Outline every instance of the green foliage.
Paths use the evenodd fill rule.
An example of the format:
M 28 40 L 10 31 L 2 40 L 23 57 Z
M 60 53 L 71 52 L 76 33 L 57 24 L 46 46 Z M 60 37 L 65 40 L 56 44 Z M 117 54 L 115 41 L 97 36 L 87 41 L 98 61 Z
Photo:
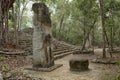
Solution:
M 6 64 L 2 64 L 1 66 L 2 68 L 2 72 L 6 72 L 10 71 L 10 67 Z
M 115 80 L 120 80 L 120 75 L 118 75 Z
M 13 76 L 17 76 L 19 72 L 20 73 L 21 73 L 20 69 L 19 71 L 14 69 L 14 70 L 11 71 L 12 75 Z
M 117 76 L 115 80 L 120 80 L 120 75 L 117 75 Z M 120 61 L 119 61 L 117 62 L 116 63 L 120 68 Z
M 73 44 L 82 44 L 83 42 L 82 43 L 84 36 L 83 37 L 84 32 L 84 27 L 87 33 L 90 29 L 95 19 L 97 18 L 97 21 L 94 27 L 95 29 L 95 44 L 101 46 L 102 42 L 102 30 L 98 28 L 101 28 L 100 15 L 98 2 L 95 0 L 71 0 L 73 1 L 65 0 L 16 0 L 14 4 L 14 11 L 17 15 L 19 12 L 19 8 L 20 6 L 24 6 L 24 5 L 30 2 L 34 3 L 35 2 L 42 2 L 46 3 L 50 10 L 52 22 L 52 32 L 54 37 L 56 38 L 60 38 L 60 39 Z M 120 45 L 120 27 L 119 29 L 120 23 L 119 24 L 120 18 L 120 1 L 118 0 L 103 0 L 104 4 L 105 18 L 105 26 L 109 40 L 110 42 L 110 28 L 113 27 L 115 32 L 114 33 L 114 44 L 116 45 Z M 32 25 L 29 25 L 27 24 L 30 23 L 32 24 L 32 17 L 28 16 L 28 14 L 31 9 L 27 9 L 26 6 L 25 6 L 24 13 L 22 16 L 22 20 L 21 29 L 27 28 L 28 27 L 32 27 Z M 10 30 L 13 26 L 12 13 L 11 12 L 9 22 Z M 63 16 L 63 21 L 60 29 L 60 23 Z M 92 34 L 90 31 L 90 36 L 92 36 Z M 23 8 L 21 7 L 21 12 Z M 17 22 L 16 24 L 18 24 Z
M 8 23 L 10 29 L 12 29 L 14 24 L 13 21 L 9 20 Z
M 2 61 L 6 59 L 5 56 L 0 56 L 0 61 Z
M 120 66 L 120 61 L 119 61 L 115 63 L 118 64 L 116 65 Z

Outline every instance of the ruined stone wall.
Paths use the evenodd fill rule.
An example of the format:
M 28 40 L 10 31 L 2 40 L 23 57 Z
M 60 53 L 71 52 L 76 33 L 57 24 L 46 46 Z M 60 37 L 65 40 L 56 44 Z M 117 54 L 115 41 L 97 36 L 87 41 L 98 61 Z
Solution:
M 33 33 L 33 29 L 31 28 L 27 28 L 29 29 L 25 29 L 20 32 L 18 37 L 19 39 L 18 44 L 19 42 L 19 46 L 17 47 L 19 47 L 26 51 L 27 52 L 29 53 L 27 54 L 32 54 L 32 41 Z

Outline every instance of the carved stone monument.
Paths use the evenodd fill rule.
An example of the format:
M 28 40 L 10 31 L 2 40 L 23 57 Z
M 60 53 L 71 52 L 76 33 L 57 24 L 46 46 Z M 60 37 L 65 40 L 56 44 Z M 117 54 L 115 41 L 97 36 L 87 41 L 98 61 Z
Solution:
M 33 13 L 34 11 L 33 22 L 34 26 L 33 41 L 33 69 L 37 69 L 41 70 L 45 71 L 43 70 L 48 70 L 48 68 L 52 69 L 54 69 L 49 67 L 55 66 L 54 63 L 54 59 L 51 48 L 51 42 L 52 38 L 51 27 L 51 22 L 49 10 L 47 6 L 43 3 L 34 3 L 32 7 Z

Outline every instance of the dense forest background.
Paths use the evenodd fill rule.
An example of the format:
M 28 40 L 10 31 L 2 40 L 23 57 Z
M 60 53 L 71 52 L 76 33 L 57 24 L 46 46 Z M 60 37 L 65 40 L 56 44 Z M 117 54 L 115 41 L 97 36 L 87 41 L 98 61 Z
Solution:
M 103 44 L 105 44 L 112 47 L 115 46 L 119 46 L 120 44 L 120 22 L 119 24 L 120 18 L 120 1 L 118 0 L 40 0 L 42 1 L 36 0 L 1 0 L 0 3 L 0 4 L 2 7 L 0 9 L 0 23 L 1 21 L 0 28 L 0 44 L 6 44 L 11 43 L 11 41 L 9 37 L 11 36 L 10 33 L 11 32 L 15 33 L 14 34 L 13 36 L 13 40 L 12 44 L 18 45 L 18 33 L 24 29 L 33 28 L 32 22 L 32 18 L 33 14 L 31 8 L 32 4 L 35 2 L 45 2 L 49 8 L 51 13 L 52 25 L 52 32 L 54 37 L 60 40 L 65 41 L 72 44 L 79 45 L 85 45 L 86 43 L 90 45 L 88 46 L 93 46 L 91 45 L 102 47 L 103 42 L 106 42 Z M 100 1 L 102 1 L 101 3 L 100 5 Z
M 8 74 L 10 78 L 12 74 L 17 77 L 20 71 L 20 77 L 23 76 L 23 72 L 21 72 L 21 67 L 23 67 L 27 65 L 33 65 L 32 60 L 33 62 L 33 50 L 35 47 L 33 45 L 35 41 L 37 46 L 38 45 L 36 50 L 39 54 L 41 50 L 42 52 L 41 53 L 47 53 L 47 48 L 49 44 L 49 50 L 50 54 L 53 53 L 53 58 L 50 59 L 52 60 L 56 60 L 64 65 L 66 65 L 55 73 L 55 78 L 59 75 L 62 80 L 61 76 L 67 80 L 71 79 L 72 80 L 71 76 L 69 75 L 70 78 L 66 78 L 66 75 L 63 75 L 65 74 L 69 74 L 68 69 L 68 58 L 73 57 L 73 59 L 78 59 L 75 57 L 79 57 L 79 59 L 85 59 L 89 60 L 90 66 L 90 70 L 87 75 L 78 76 L 82 79 L 81 77 L 85 77 L 83 79 L 88 77 L 88 80 L 94 78 L 95 75 L 95 80 L 101 76 L 102 76 L 102 78 L 110 78 L 108 79 L 103 79 L 106 80 L 110 80 L 111 77 L 116 78 L 115 80 L 120 80 L 120 74 L 119 76 L 120 70 L 120 56 L 119 58 L 120 49 L 120 0 L 0 0 L 0 55 L 0 80 L 1 78 L 1 74 L 5 75 L 6 76 L 10 71 L 10 75 Z M 32 5 L 35 3 L 40 3 L 40 2 L 46 4 L 49 10 L 48 13 L 50 12 L 50 18 L 48 19 L 51 19 L 49 26 L 47 24 L 46 33 L 47 31 L 48 26 L 49 28 L 48 32 L 51 34 L 51 30 L 52 32 L 52 38 L 48 36 L 48 40 L 45 35 L 41 38 L 42 33 L 38 36 L 37 34 L 35 38 L 33 36 L 33 32 L 38 32 L 39 34 L 39 30 L 35 30 L 35 26 L 37 25 L 33 25 L 33 17 L 37 13 L 34 13 L 32 9 Z M 38 61 L 42 58 L 46 59 L 38 54 L 34 57 L 34 61 L 38 56 Z M 66 59 L 61 59 L 61 58 L 72 53 L 73 55 L 68 56 Z M 40 40 L 41 39 L 42 40 L 40 45 L 38 44 L 37 44 Z M 101 63 L 106 65 L 93 64 L 96 63 Z M 67 73 L 61 75 L 61 72 L 67 72 Z M 38 42 L 34 40 L 39 37 Z M 42 44 L 43 47 L 40 49 L 38 49 L 41 45 Z M 92 70 L 93 76 L 93 77 L 90 76 Z M 36 28 L 41 27 L 39 24 Z M 43 62 L 47 62 L 48 61 L 42 60 Z M 43 43 L 47 44 L 47 47 L 45 44 L 45 47 Z M 73 78 L 75 77 L 75 80 L 77 77 L 75 75 Z M 113 64 L 119 64 L 117 65 L 111 65 Z M 36 21 L 38 21 L 39 22 L 40 21 L 36 19 Z M 87 54 L 88 55 L 83 55 L 83 54 Z M 60 61 L 56 59 L 60 59 Z M 42 24 L 41 21 L 40 24 Z M 49 54 L 48 57 L 50 57 Z M 113 76 L 114 73 L 115 76 Z M 15 73 L 16 75 L 13 74 Z M 57 76 L 56 75 L 58 72 Z M 102 80 L 101 78 L 99 79 Z M 9 79 L 4 79 L 7 80 Z

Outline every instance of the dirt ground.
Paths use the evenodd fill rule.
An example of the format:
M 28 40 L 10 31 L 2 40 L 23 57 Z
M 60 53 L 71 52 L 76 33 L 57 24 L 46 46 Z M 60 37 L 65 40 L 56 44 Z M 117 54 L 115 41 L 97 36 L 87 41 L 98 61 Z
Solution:
M 56 64 L 63 64 L 63 66 L 51 72 L 42 72 L 36 71 L 24 70 L 25 73 L 28 74 L 33 77 L 38 77 L 43 79 L 41 80 L 115 80 L 115 77 L 120 74 L 120 67 L 117 66 L 119 65 L 113 64 L 105 64 L 93 63 L 90 61 L 96 58 L 96 57 L 100 57 L 102 53 L 102 49 L 95 49 L 95 55 L 91 54 L 86 54 L 72 55 L 72 54 L 68 56 L 61 59 L 55 61 Z M 69 70 L 69 60 L 74 57 L 75 58 L 80 58 L 89 59 L 89 69 L 88 71 L 80 72 L 74 72 Z M 114 53 L 118 55 L 116 56 L 120 55 L 119 53 Z M 27 67 L 31 67 L 29 66 L 24 66 Z M 115 55 L 114 56 L 115 58 Z

